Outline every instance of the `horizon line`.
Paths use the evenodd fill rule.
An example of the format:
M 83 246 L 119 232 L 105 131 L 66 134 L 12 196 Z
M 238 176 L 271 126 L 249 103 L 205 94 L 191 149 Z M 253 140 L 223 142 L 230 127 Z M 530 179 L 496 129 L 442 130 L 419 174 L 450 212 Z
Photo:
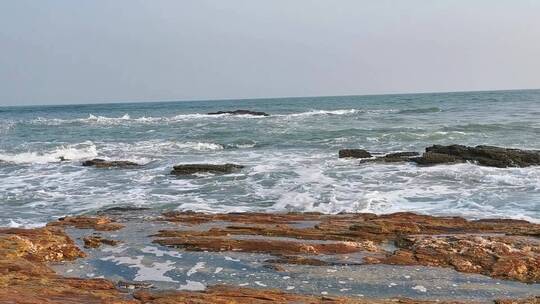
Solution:
M 289 99 L 316 98 L 347 97 L 381 96 L 406 95 L 438 94 L 474 93 L 500 92 L 517 91 L 529 91 L 540 90 L 540 88 L 521 88 L 519 89 L 504 89 L 482 90 L 467 90 L 463 91 L 459 90 L 453 91 L 434 91 L 416 92 L 394 93 L 379 93 L 357 94 L 333 95 L 318 95 L 296 96 L 259 97 L 233 98 L 222 98 L 212 99 L 204 98 L 198 99 L 160 100 L 116 101 L 103 101 L 79 103 L 40 104 L 12 105 L 0 105 L 0 108 L 23 107 L 39 107 L 72 106 L 104 105 L 110 104 L 159 103 L 192 102 L 202 102 L 215 101 L 219 102 L 224 101 L 268 100 Z

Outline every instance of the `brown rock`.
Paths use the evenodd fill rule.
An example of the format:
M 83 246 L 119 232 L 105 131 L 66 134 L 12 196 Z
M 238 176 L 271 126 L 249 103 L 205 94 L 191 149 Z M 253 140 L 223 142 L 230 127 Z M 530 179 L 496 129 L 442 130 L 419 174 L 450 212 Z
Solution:
M 395 243 L 401 249 L 383 258 L 371 258 L 365 261 L 369 263 L 381 263 L 397 265 L 423 265 L 428 266 L 451 267 L 461 272 L 478 273 L 498 278 L 513 280 L 530 283 L 540 282 L 540 240 L 523 237 L 505 236 L 454 235 L 450 236 L 407 236 Z
M 48 223 L 47 226 L 51 227 L 52 226 L 68 227 L 72 227 L 80 229 L 93 229 L 99 231 L 113 231 L 118 230 L 124 227 L 124 225 L 115 222 L 111 218 L 101 216 L 99 217 L 75 216 L 73 217 L 68 217 L 60 218 L 56 221 Z
M 85 248 L 98 248 L 103 244 L 111 246 L 116 246 L 121 241 L 115 240 L 107 239 L 100 236 L 92 235 L 83 238 Z
M 102 303 L 137 304 L 138 302 L 128 299 L 127 296 L 118 292 L 111 282 L 103 279 L 88 279 L 66 278 L 57 276 L 44 262 L 56 262 L 74 260 L 85 255 L 61 229 L 52 227 L 35 229 L 0 229 L 0 303 L 26 303 L 30 304 L 53 303 L 63 304 L 74 303 Z

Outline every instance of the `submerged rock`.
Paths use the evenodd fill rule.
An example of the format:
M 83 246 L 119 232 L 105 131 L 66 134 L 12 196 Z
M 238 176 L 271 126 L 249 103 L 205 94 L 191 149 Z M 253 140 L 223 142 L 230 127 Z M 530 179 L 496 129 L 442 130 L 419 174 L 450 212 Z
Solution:
M 115 246 L 121 242 L 117 240 L 107 239 L 100 236 L 95 235 L 91 235 L 83 238 L 84 246 L 86 248 L 98 248 L 102 246 L 103 244 L 111 246 Z
M 363 149 L 343 149 L 339 150 L 339 158 L 369 158 L 373 156 L 367 151 Z
M 102 216 L 96 217 L 76 216 L 68 217 L 60 218 L 56 221 L 51 222 L 46 225 L 49 227 L 72 227 L 80 229 L 93 229 L 99 231 L 113 231 L 118 230 L 124 227 L 124 225 L 117 223 L 113 220 L 107 217 Z
M 173 167 L 171 174 L 176 175 L 190 175 L 198 173 L 214 173 L 223 174 L 232 173 L 242 169 L 245 166 L 234 164 L 183 164 L 181 165 L 177 165 Z
M 536 166 L 540 165 L 540 151 L 534 150 L 523 150 L 481 145 L 474 147 L 459 145 L 452 145 L 446 146 L 438 145 L 434 145 L 426 148 L 426 152 L 420 157 L 410 159 L 420 165 L 430 165 L 465 162 L 468 161 L 476 163 L 480 165 L 503 168 L 510 167 L 519 167 Z
M 91 160 L 83 161 L 82 166 L 93 166 L 97 168 L 133 168 L 140 167 L 141 165 L 134 162 L 128 161 L 109 161 L 102 159 L 93 159 Z
M 255 111 L 245 110 L 235 110 L 233 111 L 222 111 L 207 113 L 209 115 L 232 114 L 230 115 L 244 115 L 263 116 L 270 116 L 270 115 L 264 112 Z

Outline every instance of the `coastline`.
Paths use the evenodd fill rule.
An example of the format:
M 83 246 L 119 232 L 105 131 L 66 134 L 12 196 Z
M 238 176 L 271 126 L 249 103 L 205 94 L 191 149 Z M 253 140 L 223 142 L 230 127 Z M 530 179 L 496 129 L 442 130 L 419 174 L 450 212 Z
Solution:
M 9 228 L 0 230 L 0 249 L 2 253 L 0 279 L 1 285 L 0 303 L 66 303 L 75 301 L 83 303 L 386 303 L 511 303 L 539 303 L 540 257 L 539 245 L 540 225 L 524 221 L 499 219 L 470 221 L 457 217 L 438 217 L 405 213 L 383 215 L 365 214 L 271 213 L 209 214 L 193 212 L 170 212 L 153 216 L 149 210 L 114 208 L 95 216 L 67 217 L 50 223 L 44 228 L 27 229 Z M 378 292 L 379 296 L 346 294 L 347 287 L 361 281 L 380 282 L 370 287 Z M 409 291 L 404 296 L 392 296 L 392 290 L 404 287 Z M 418 283 L 418 277 L 430 278 L 432 272 L 438 281 Z M 303 281 L 314 284 L 311 292 L 298 286 Z M 333 288 L 316 289 L 321 283 L 341 285 Z M 220 275 L 220 284 L 213 284 L 211 277 Z M 183 261 L 193 267 L 187 268 L 178 266 Z M 384 278 L 397 271 L 398 277 Z M 504 293 L 513 295 L 510 301 Z

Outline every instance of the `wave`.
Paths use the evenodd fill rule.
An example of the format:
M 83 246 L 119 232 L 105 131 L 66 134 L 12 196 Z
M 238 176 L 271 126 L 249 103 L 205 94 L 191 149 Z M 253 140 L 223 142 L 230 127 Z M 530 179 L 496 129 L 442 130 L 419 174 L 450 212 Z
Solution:
M 429 107 L 427 108 L 408 109 L 401 110 L 396 114 L 416 114 L 429 113 L 433 113 L 442 112 L 442 110 L 440 108 L 436 107 Z
M 275 116 L 296 117 L 312 116 L 325 115 L 348 115 L 355 114 L 363 111 L 355 109 L 341 109 L 339 110 L 313 110 L 305 112 L 297 113 L 282 115 L 277 115 Z
M 114 125 L 130 123 L 139 123 L 143 124 L 148 123 L 163 123 L 180 122 L 193 120 L 212 119 L 266 119 L 274 117 L 288 118 L 305 117 L 324 115 L 352 115 L 358 113 L 381 113 L 395 111 L 393 110 L 370 110 L 348 109 L 339 109 L 337 110 L 313 110 L 305 112 L 286 114 L 276 114 L 269 116 L 260 116 L 247 114 L 243 115 L 223 114 L 212 115 L 200 113 L 180 114 L 172 116 L 155 117 L 149 116 L 144 116 L 133 118 L 127 113 L 118 117 L 99 116 L 92 114 L 85 118 L 64 119 L 58 118 L 47 118 L 39 117 L 30 121 L 30 123 L 37 124 L 53 125 L 70 124 L 87 124 L 110 125 Z
M 25 152 L 14 154 L 4 153 L 0 153 L 0 160 L 5 162 L 21 164 L 26 163 L 47 164 L 45 163 L 59 162 L 61 158 L 72 161 L 86 159 L 95 157 L 98 155 L 96 146 L 91 142 L 86 142 L 80 144 L 68 145 L 57 147 L 49 151 L 41 152 Z

